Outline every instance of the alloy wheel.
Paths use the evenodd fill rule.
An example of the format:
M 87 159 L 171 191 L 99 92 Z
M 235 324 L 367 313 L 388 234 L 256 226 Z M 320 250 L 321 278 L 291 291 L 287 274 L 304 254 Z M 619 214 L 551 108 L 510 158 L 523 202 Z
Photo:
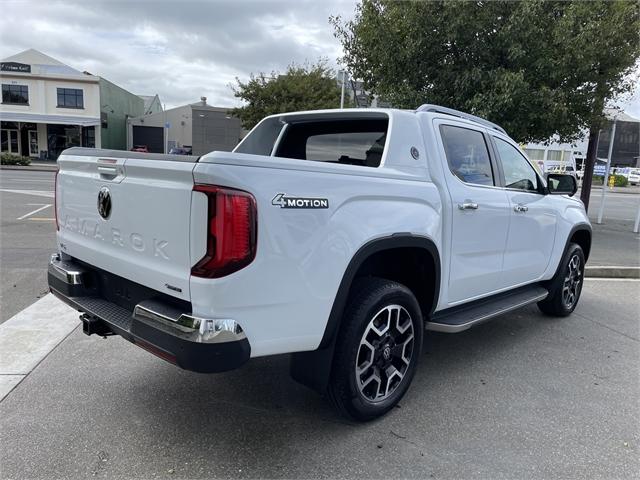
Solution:
M 567 309 L 571 309 L 577 301 L 582 280 L 581 258 L 575 253 L 571 258 L 568 264 L 566 275 L 563 282 L 562 295 L 563 303 Z
M 388 305 L 375 314 L 365 329 L 358 348 L 355 367 L 356 381 L 360 394 L 367 400 L 373 402 L 379 402 L 388 398 L 397 388 L 401 384 L 410 364 L 414 348 L 414 329 L 411 317 L 407 310 L 399 305 Z

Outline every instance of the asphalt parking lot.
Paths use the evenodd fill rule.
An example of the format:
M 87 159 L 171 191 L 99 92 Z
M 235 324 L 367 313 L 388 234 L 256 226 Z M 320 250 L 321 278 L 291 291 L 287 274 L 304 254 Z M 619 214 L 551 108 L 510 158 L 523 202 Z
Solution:
M 0 283 L 0 323 L 4 321 L 31 304 L 40 297 L 48 292 L 46 281 L 46 265 L 51 254 L 55 249 L 55 223 L 53 207 L 54 199 L 54 173 L 20 170 L 1 170 L 0 175 L 0 265 L 2 269 L 2 277 Z
M 351 424 L 336 416 L 323 399 L 288 378 L 286 356 L 254 359 L 238 371 L 210 376 L 181 371 L 121 339 L 86 337 L 78 328 L 0 403 L 1 433 L 0 461 L 3 478 L 357 478 L 637 478 L 640 471 L 640 406 L 639 281 L 587 280 L 581 303 L 571 318 L 550 319 L 531 307 L 458 335 L 435 334 L 430 352 L 424 354 L 415 382 L 400 406 L 383 419 L 367 424 Z
M 434 334 L 412 387 L 398 408 L 384 418 L 368 424 L 355 424 L 338 418 L 322 398 L 289 379 L 287 356 L 255 359 L 237 371 L 207 376 L 179 370 L 119 338 L 86 337 L 77 327 L 30 372 L 22 381 L 0 403 L 0 472 L 2 478 L 458 478 L 640 478 L 640 281 L 587 279 L 579 308 L 569 319 L 544 318 L 533 306 L 458 335 Z M 53 211 L 50 206 L 28 216 L 34 210 L 53 202 L 53 172 L 0 171 L 1 230 L 0 247 L 2 322 L 32 304 L 47 291 L 45 268 L 51 251 L 55 249 Z M 41 325 L 61 322 L 58 309 L 39 317 Z M 607 208 L 623 202 L 627 210 L 636 197 L 615 195 Z M 638 244 L 637 236 L 621 230 L 621 234 Z M 69 311 L 67 320 L 73 329 L 76 314 Z M 602 258 L 610 258 L 601 242 Z

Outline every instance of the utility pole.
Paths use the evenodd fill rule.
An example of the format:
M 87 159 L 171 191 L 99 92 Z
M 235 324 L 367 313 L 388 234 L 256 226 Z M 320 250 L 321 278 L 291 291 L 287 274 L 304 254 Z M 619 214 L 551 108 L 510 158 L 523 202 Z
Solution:
M 341 70 L 342 74 L 341 97 L 340 106 L 341 110 L 342 109 L 344 108 L 345 88 L 345 80 L 346 72 L 345 70 Z
M 617 120 L 617 116 L 614 118 L 611 133 L 608 151 L 608 159 L 604 176 L 602 190 L 601 201 L 598 215 L 596 224 L 601 224 L 602 220 L 605 202 L 605 198 L 607 187 L 610 170 L 612 161 L 612 155 L 615 138 Z

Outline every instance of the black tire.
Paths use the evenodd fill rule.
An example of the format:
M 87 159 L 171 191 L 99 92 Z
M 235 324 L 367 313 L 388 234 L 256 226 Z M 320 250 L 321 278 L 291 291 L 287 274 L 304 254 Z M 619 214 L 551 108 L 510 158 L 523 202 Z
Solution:
M 349 418 L 361 421 L 368 421 L 383 415 L 395 406 L 407 391 L 415 373 L 422 347 L 424 325 L 419 305 L 415 297 L 407 287 L 396 282 L 373 277 L 356 279 L 346 306 L 336 344 L 328 390 L 329 399 L 338 412 Z M 379 344 L 373 351 L 366 345 L 360 345 L 366 331 L 368 341 Z M 368 357 L 372 363 L 362 374 L 356 375 L 357 361 L 362 366 L 368 363 Z M 382 330 L 386 321 L 388 326 L 387 339 L 370 325 L 381 325 L 375 328 Z M 376 382 L 372 381 L 361 390 L 361 386 L 368 380 L 367 376 L 382 379 Z M 374 399 L 366 397 L 377 395 L 381 390 L 385 390 L 385 396 Z M 383 385 L 385 379 L 389 387 Z
M 579 300 L 584 280 L 584 274 L 585 258 L 582 248 L 577 244 L 571 243 L 564 254 L 557 272 L 548 284 L 549 294 L 546 299 L 538 303 L 539 309 L 544 313 L 551 316 L 565 317 L 571 314 L 574 310 Z M 572 266 L 577 262 L 578 271 L 573 271 Z M 573 291 L 573 295 L 568 295 L 567 288 L 571 291 Z

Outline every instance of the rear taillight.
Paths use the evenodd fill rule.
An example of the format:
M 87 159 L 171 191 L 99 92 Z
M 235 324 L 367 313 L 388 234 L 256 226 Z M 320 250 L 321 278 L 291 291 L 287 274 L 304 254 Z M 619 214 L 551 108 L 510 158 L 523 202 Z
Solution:
M 56 228 L 59 232 L 59 226 L 58 215 L 57 204 L 58 200 L 57 199 L 58 193 L 57 184 L 58 174 L 58 170 L 56 170 L 54 178 L 54 212 L 55 218 Z
M 207 226 L 207 246 L 205 256 L 192 267 L 191 273 L 195 276 L 207 278 L 218 278 L 234 272 L 248 265 L 255 258 L 257 237 L 257 215 L 255 198 L 249 193 L 238 190 L 209 185 L 196 184 L 192 190 L 206 194 L 208 203 Z

